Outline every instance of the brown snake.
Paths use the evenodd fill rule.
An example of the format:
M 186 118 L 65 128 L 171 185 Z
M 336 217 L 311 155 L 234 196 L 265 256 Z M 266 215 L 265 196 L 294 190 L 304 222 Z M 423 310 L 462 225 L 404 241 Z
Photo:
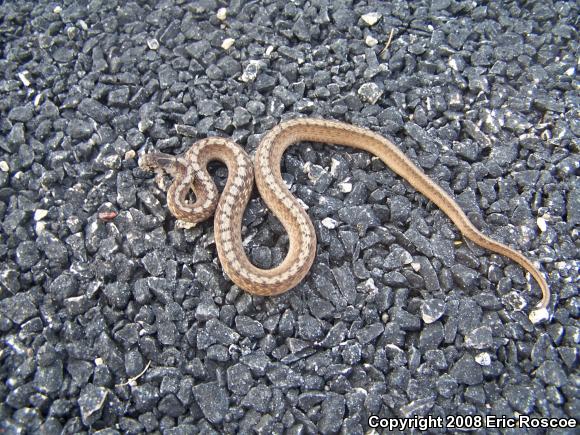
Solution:
M 291 145 L 301 141 L 311 141 L 346 146 L 367 151 L 378 157 L 392 170 L 439 207 L 451 220 L 464 236 L 484 248 L 512 259 L 532 275 L 541 288 L 543 297 L 530 317 L 534 323 L 545 319 L 550 298 L 550 290 L 542 274 L 526 257 L 511 248 L 484 235 L 472 224 L 456 202 L 393 144 L 384 137 L 369 130 L 340 122 L 308 118 L 300 118 L 281 123 L 266 134 L 259 145 L 253 164 L 247 153 L 233 141 L 224 138 L 212 137 L 195 142 L 181 157 L 155 152 L 142 156 L 139 162 L 141 168 L 149 171 L 166 172 L 175 179 L 167 191 L 167 204 L 173 215 L 181 220 L 193 223 L 204 221 L 215 212 L 214 231 L 218 254 L 223 268 L 232 281 L 245 290 L 256 295 L 270 296 L 284 293 L 298 284 L 308 272 L 314 260 L 316 251 L 316 236 L 312 223 L 300 204 L 283 182 L 280 166 L 283 153 Z M 253 188 L 254 172 L 256 184 L 263 200 L 283 225 L 289 236 L 289 250 L 282 263 L 271 269 L 259 269 L 249 261 L 243 247 L 241 233 L 242 217 Z M 216 186 L 207 170 L 207 164 L 215 159 L 226 164 L 229 175 L 220 199 Z M 195 193 L 195 202 L 191 203 L 187 200 L 191 188 Z

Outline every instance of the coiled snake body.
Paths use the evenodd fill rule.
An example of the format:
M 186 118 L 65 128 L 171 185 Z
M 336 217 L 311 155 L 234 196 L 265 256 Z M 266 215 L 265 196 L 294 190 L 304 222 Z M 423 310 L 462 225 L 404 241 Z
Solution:
M 150 153 L 141 157 L 139 164 L 145 170 L 166 172 L 175 178 L 167 193 L 167 203 L 172 214 L 181 220 L 194 223 L 204 221 L 214 213 L 214 232 L 218 254 L 223 268 L 232 281 L 245 290 L 256 295 L 268 296 L 281 294 L 296 286 L 307 274 L 314 260 L 316 249 L 316 237 L 312 223 L 300 204 L 283 182 L 280 166 L 283 153 L 291 145 L 301 141 L 311 141 L 353 147 L 376 155 L 391 169 L 445 212 L 463 235 L 482 247 L 512 259 L 530 273 L 542 289 L 542 299 L 530 316 L 534 322 L 545 319 L 550 296 L 549 288 L 543 276 L 531 261 L 515 250 L 484 235 L 472 224 L 456 202 L 398 149 L 392 142 L 370 130 L 339 122 L 308 118 L 301 118 L 281 123 L 265 135 L 256 151 L 254 163 L 240 146 L 228 139 L 213 137 L 198 141 L 181 157 L 160 153 Z M 265 203 L 281 222 L 289 236 L 289 250 L 282 263 L 271 269 L 262 269 L 255 266 L 248 259 L 242 245 L 241 230 L 242 217 L 253 188 L 254 172 L 256 185 Z M 220 197 L 206 167 L 211 160 L 223 161 L 228 169 L 228 180 Z M 195 202 L 191 203 L 186 199 L 191 188 L 195 193 Z

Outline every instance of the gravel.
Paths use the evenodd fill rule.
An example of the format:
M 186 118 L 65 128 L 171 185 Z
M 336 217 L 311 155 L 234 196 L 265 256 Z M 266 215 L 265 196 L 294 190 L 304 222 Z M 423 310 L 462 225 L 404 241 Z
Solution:
M 284 2 L 203 1 L 123 2 L 50 2 L 2 1 L 0 13 L 0 427 L 2 433 L 153 433 L 364 434 L 369 430 L 369 418 L 508 415 L 578 419 L 578 225 L 580 221 L 578 92 L 575 88 L 578 4 L 564 1 L 476 2 L 458 0 L 371 2 L 336 1 Z M 478 228 L 540 262 L 553 291 L 549 321 L 532 325 L 527 316 L 541 292 L 512 261 L 462 241 L 450 220 L 377 159 L 356 150 L 308 144 L 292 147 L 282 159 L 283 178 L 308 209 L 318 237 L 317 258 L 309 276 L 293 290 L 276 298 L 253 297 L 232 285 L 217 260 L 212 221 L 188 228 L 178 225 L 167 209 L 165 196 L 151 177 L 137 167 L 138 156 L 153 149 L 178 155 L 196 140 L 212 135 L 231 137 L 252 154 L 264 133 L 286 119 L 307 116 L 348 121 L 385 135 L 456 199 Z M 255 264 L 269 268 L 283 260 L 289 242 L 283 228 L 255 195 L 242 221 L 246 252 Z M 228 172 L 217 164 L 209 169 L 221 189 Z M 477 433 L 500 433 L 499 429 L 481 427 Z

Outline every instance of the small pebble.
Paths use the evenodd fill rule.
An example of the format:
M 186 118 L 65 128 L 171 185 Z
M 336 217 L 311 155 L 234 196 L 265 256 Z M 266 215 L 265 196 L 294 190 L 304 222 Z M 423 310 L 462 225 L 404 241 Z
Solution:
M 351 192 L 353 187 L 352 183 L 348 182 L 342 182 L 338 184 L 338 186 L 339 190 L 343 193 L 349 193 Z
M 220 21 L 225 21 L 227 17 L 227 9 L 222 7 L 223 8 L 218 9 L 216 16 Z
M 547 229 L 547 225 L 546 220 L 542 217 L 538 217 L 537 220 L 537 224 L 540 231 L 545 232 Z
M 147 39 L 147 44 L 150 50 L 158 50 L 160 46 L 160 45 L 157 39 L 151 38 L 152 39 Z
M 491 359 L 490 354 L 486 352 L 485 352 L 480 353 L 475 355 L 475 360 L 479 365 L 484 366 L 489 366 L 491 363 Z
M 370 47 L 373 47 L 377 45 L 378 44 L 378 40 L 375 38 L 369 35 L 367 35 L 365 39 L 365 44 Z
M 382 17 L 383 16 L 379 13 L 375 12 L 370 12 L 372 13 L 367 13 L 361 16 L 361 18 L 368 26 L 372 26 L 378 22 Z
M 383 94 L 383 92 L 376 83 L 365 83 L 359 88 L 358 93 L 361 99 L 371 104 L 375 104 Z
M 29 75 L 29 71 L 25 71 L 18 73 L 18 76 L 20 80 L 21 80 L 25 87 L 29 87 L 31 84 L 31 83 L 28 77 Z
M 231 38 L 227 38 L 222 42 L 221 47 L 225 50 L 227 50 L 233 46 L 235 42 L 235 39 Z
M 34 219 L 35 221 L 39 221 L 43 219 L 48 215 L 48 210 L 42 209 L 36 209 L 34 213 Z
M 338 226 L 338 222 L 336 220 L 326 217 L 328 218 L 324 218 L 322 221 L 323 226 L 329 229 L 333 229 L 337 227 Z

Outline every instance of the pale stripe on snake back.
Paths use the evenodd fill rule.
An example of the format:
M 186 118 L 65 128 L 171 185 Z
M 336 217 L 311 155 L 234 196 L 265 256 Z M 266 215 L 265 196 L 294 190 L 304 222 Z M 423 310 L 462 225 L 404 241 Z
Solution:
M 214 233 L 220 262 L 226 273 L 238 286 L 251 293 L 264 296 L 281 294 L 297 285 L 308 272 L 314 260 L 316 249 L 316 237 L 311 221 L 297 200 L 289 191 L 282 179 L 280 165 L 284 151 L 291 145 L 301 141 L 311 141 L 346 146 L 370 152 L 379 158 L 391 169 L 438 206 L 451 220 L 465 237 L 487 249 L 512 259 L 530 273 L 542 289 L 542 299 L 530 316 L 535 322 L 546 318 L 550 295 L 549 288 L 542 274 L 526 257 L 507 246 L 491 239 L 475 228 L 456 202 L 398 149 L 391 141 L 369 130 L 340 122 L 308 118 L 301 118 L 281 123 L 266 134 L 257 149 L 253 165 L 245 151 L 232 141 L 221 138 L 208 138 L 195 143 L 181 158 L 159 153 L 148 154 L 142 157 L 140 165 L 147 170 L 165 170 L 176 178 L 168 192 L 168 204 L 172 213 L 180 219 L 191 222 L 206 220 L 215 208 Z M 263 200 L 284 226 L 289 238 L 288 252 L 282 263 L 271 269 L 260 269 L 250 262 L 242 246 L 241 231 L 242 217 L 251 193 L 253 182 L 253 169 L 257 186 Z M 222 161 L 228 168 L 228 179 L 219 201 L 216 187 L 206 169 L 207 163 L 212 160 Z M 193 204 L 186 202 L 190 187 L 197 197 Z

